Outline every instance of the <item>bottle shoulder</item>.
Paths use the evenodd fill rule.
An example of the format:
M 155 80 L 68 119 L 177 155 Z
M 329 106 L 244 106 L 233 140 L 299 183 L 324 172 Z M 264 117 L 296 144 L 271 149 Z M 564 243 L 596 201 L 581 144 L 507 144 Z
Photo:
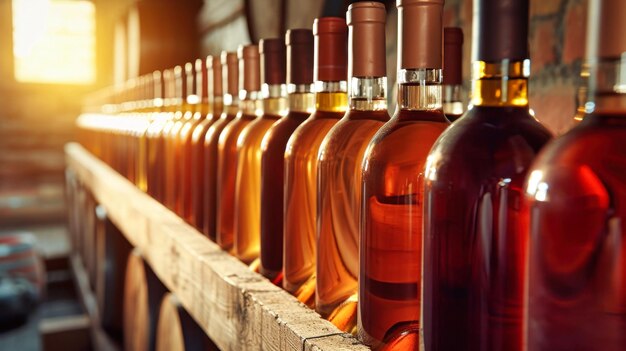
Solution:
M 592 118 L 585 120 L 567 133 L 549 143 L 541 152 L 531 169 L 536 175 L 541 175 L 546 183 L 552 183 L 563 186 L 569 183 L 585 182 L 584 178 L 596 178 L 605 186 L 613 186 L 624 190 L 623 196 L 626 202 L 626 120 L 616 123 L 604 120 Z

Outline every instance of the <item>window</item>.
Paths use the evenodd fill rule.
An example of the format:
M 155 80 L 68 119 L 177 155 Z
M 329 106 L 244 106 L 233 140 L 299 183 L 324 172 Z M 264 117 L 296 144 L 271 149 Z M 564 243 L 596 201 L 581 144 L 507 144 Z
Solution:
M 13 41 L 14 71 L 15 79 L 19 82 L 69 84 L 92 84 L 95 80 L 95 6 L 91 1 L 79 0 L 12 0 L 13 14 Z

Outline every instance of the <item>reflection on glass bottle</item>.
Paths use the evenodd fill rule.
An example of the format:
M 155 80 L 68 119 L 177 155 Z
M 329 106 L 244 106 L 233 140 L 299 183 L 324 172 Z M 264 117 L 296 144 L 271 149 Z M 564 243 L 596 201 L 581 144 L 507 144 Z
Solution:
M 283 250 L 283 208 L 284 186 L 284 158 L 286 146 L 290 136 L 297 127 L 309 117 L 314 108 L 315 97 L 312 92 L 313 76 L 313 37 L 311 29 L 293 29 L 287 31 L 285 38 L 288 53 L 287 68 L 288 97 L 289 111 L 287 115 L 272 125 L 263 138 L 261 145 L 261 196 L 260 231 L 261 243 L 259 272 L 278 285 L 282 284 Z
M 475 350 L 523 350 L 523 317 L 526 240 L 518 228 L 521 218 L 522 186 L 530 164 L 551 135 L 529 112 L 527 87 L 530 68 L 528 49 L 528 1 L 478 0 L 474 2 L 478 34 L 474 39 L 474 52 L 472 108 L 439 138 L 429 155 L 425 178 L 424 215 L 423 318 L 422 323 L 425 348 L 435 350 L 460 350 L 472 345 Z
M 239 81 L 240 109 L 235 119 L 228 123 L 219 136 L 218 147 L 217 185 L 216 192 L 217 197 L 216 218 L 216 241 L 224 250 L 229 251 L 233 248 L 235 184 L 237 172 L 237 142 L 243 129 L 260 114 L 260 68 L 258 47 L 255 45 L 239 46 L 238 52 L 239 66 Z
M 198 230 L 203 231 L 205 213 L 204 208 L 204 201 L 203 197 L 205 192 L 204 143 L 206 136 L 211 126 L 218 121 L 223 110 L 222 95 L 222 68 L 219 56 L 209 56 L 204 60 L 200 60 L 195 63 L 201 65 L 201 93 L 202 100 L 206 102 L 207 109 L 205 119 L 194 130 L 192 136 L 191 167 L 191 207 L 192 209 L 191 222 Z
M 217 195 L 218 153 L 218 147 L 219 137 L 223 130 L 236 116 L 239 110 L 239 68 L 237 53 L 223 51 L 221 55 L 222 76 L 222 80 L 224 96 L 223 100 L 224 110 L 218 120 L 212 124 L 205 136 L 203 156 L 204 160 L 203 164 L 204 170 L 204 191 L 203 195 L 204 209 L 204 216 L 203 233 L 215 242 L 216 238 Z
M 286 87 L 285 83 L 286 75 L 286 60 L 285 43 L 283 39 L 262 39 L 259 44 L 259 49 L 261 64 L 263 115 L 250 123 L 242 131 L 237 142 L 237 169 L 234 211 L 234 253 L 243 263 L 250 264 L 259 257 L 260 248 L 261 180 L 261 143 L 268 129 L 287 112 Z M 256 270 L 259 266 L 257 261 L 252 268 Z
M 358 337 L 374 349 L 388 349 L 392 344 L 396 350 L 418 350 L 419 342 L 420 304 L 421 297 L 420 288 L 422 249 L 423 180 L 427 155 L 432 145 L 449 124 L 443 113 L 442 100 L 442 23 L 443 1 L 398 1 L 398 28 L 399 32 L 398 51 L 398 108 L 394 116 L 375 135 L 367 149 L 363 164 L 363 192 L 361 201 L 363 210 L 360 231 L 360 257 L 358 315 Z
M 523 228 L 529 239 L 527 333 L 527 351 L 597 350 L 614 351 L 626 350 L 626 279 L 626 240 L 624 240 L 626 212 L 626 80 L 623 73 L 626 69 L 626 42 L 622 39 L 626 26 L 623 16 L 626 11 L 626 3 L 618 0 L 589 1 L 587 43 L 597 43 L 595 48 L 588 48 L 590 98 L 585 100 L 589 112 L 575 128 L 547 145 L 531 168 L 525 187 L 526 199 Z
M 350 5 L 347 15 L 349 32 L 349 47 L 350 107 L 346 114 L 330 131 L 323 140 L 318 156 L 317 221 L 316 311 L 347 333 L 356 330 L 358 275 L 358 230 L 361 207 L 361 166 L 366 147 L 374 134 L 389 118 L 386 99 L 385 24 L 386 14 L 384 4 L 377 2 L 361 2 Z
M 315 287 L 316 233 L 317 157 L 321 142 L 327 133 L 344 114 L 347 108 L 347 28 L 344 18 L 325 17 L 315 20 L 313 30 L 315 37 L 315 51 L 316 59 L 314 69 L 314 75 L 316 82 L 316 109 L 306 121 L 296 129 L 286 145 L 285 157 L 284 231 L 283 287 L 304 303 L 313 308 L 315 301 L 314 297 Z

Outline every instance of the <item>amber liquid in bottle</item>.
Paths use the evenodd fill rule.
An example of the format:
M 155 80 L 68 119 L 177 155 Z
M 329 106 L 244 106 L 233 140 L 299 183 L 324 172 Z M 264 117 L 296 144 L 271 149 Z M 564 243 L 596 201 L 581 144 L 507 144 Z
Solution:
M 192 174 L 193 134 L 197 126 L 205 120 L 206 114 L 206 108 L 199 93 L 199 88 L 198 83 L 202 83 L 201 78 L 199 81 L 195 69 L 195 65 L 191 63 L 186 63 L 185 68 L 187 76 L 186 80 L 187 86 L 187 96 L 186 98 L 188 109 L 186 113 L 186 121 L 180 131 L 179 138 L 181 152 L 181 156 L 179 166 L 180 177 L 177 183 L 179 187 L 177 201 L 180 215 L 187 223 L 192 224 L 192 211 L 191 196 L 193 189 L 191 188 L 192 180 Z
M 528 60 L 506 64 L 475 63 L 477 78 L 472 99 L 473 107 L 440 138 L 430 154 L 425 187 L 424 300 L 424 341 L 427 349 L 444 350 L 471 349 L 476 350 L 521 350 L 523 343 L 523 314 L 526 241 L 520 229 L 522 189 L 527 170 L 539 150 L 552 136 L 530 115 L 527 101 Z M 502 71 L 509 72 L 505 78 Z
M 597 43 L 597 49 L 588 48 L 588 62 L 590 62 L 589 97 L 586 101 L 587 114 L 575 128 L 546 146 L 530 170 L 525 186 L 524 229 L 529 241 L 528 307 L 526 315 L 527 351 L 597 350 L 610 351 L 626 350 L 626 342 L 626 249 L 624 237 L 626 214 L 626 82 L 624 75 L 626 46 L 623 40 L 615 40 L 626 28 L 622 14 L 626 9 L 621 1 L 590 2 L 587 43 Z
M 352 332 L 356 325 L 357 313 L 359 220 L 361 209 L 361 166 L 366 147 L 375 133 L 389 118 L 385 99 L 365 99 L 351 98 L 351 108 L 344 117 L 326 136 L 319 154 L 318 169 L 317 236 L 316 311 L 346 332 Z M 386 83 L 386 79 L 380 79 L 382 87 Z
M 420 313 L 420 288 L 422 244 L 422 212 L 424 169 L 428 153 L 432 145 L 449 124 L 442 111 L 441 90 L 441 69 L 401 70 L 398 88 L 398 110 L 391 120 L 378 131 L 372 140 L 363 161 L 362 198 L 363 213 L 361 217 L 360 240 L 359 321 L 358 330 L 359 338 L 376 350 L 408 329 L 419 327 Z M 411 349 L 417 349 L 417 340 L 409 342 Z M 425 77 L 423 81 L 410 79 L 417 76 Z M 414 76 L 411 72 L 420 72 Z
M 258 117 L 259 105 L 260 101 L 257 96 L 242 100 L 241 109 L 236 118 L 227 125 L 219 136 L 218 149 L 217 189 L 216 190 L 217 199 L 216 236 L 216 242 L 225 250 L 230 252 L 233 248 L 235 198 L 237 170 L 237 143 L 240 136 L 245 127 Z
M 233 246 L 234 253 L 243 263 L 250 264 L 258 258 L 260 250 L 260 225 L 261 203 L 261 144 L 267 130 L 280 118 L 287 113 L 286 89 L 284 85 L 274 85 L 265 87 L 267 97 L 263 99 L 264 112 L 262 116 L 253 121 L 242 131 L 237 144 L 237 168 L 234 210 Z
M 203 121 L 197 125 L 192 134 L 191 145 L 191 169 L 189 205 L 191 209 L 190 222 L 198 231 L 203 231 L 204 221 L 204 201 L 203 197 L 205 192 L 204 183 L 205 174 L 204 163 L 205 159 L 204 154 L 204 142 L 207 134 L 210 128 L 219 118 L 223 110 L 222 95 L 222 69 L 220 57 L 209 56 L 204 60 L 200 59 L 196 60 L 196 70 L 199 95 L 203 101 L 200 113 L 205 117 Z
M 208 113 L 205 118 L 194 130 L 192 134 L 191 147 L 191 200 L 191 209 L 192 207 L 191 224 L 197 229 L 203 232 L 204 220 L 204 202 L 203 197 L 205 190 L 204 186 L 205 170 L 204 164 L 205 160 L 204 153 L 204 141 L 212 125 L 218 120 L 223 108 L 221 98 L 213 100 L 212 104 L 208 105 Z
M 311 90 L 310 85 L 293 85 L 288 97 L 289 105 L 289 111 L 287 115 L 276 122 L 268 129 L 261 143 L 261 184 L 260 225 L 261 248 L 260 257 L 260 273 L 275 283 L 282 282 L 283 252 L 283 209 L 284 187 L 284 158 L 287 142 L 292 134 L 310 115 L 314 108 L 315 97 Z
M 203 204 L 204 219 L 203 226 L 203 231 L 211 240 L 216 241 L 216 234 L 218 190 L 218 174 L 219 144 L 220 136 L 224 130 L 238 115 L 240 109 L 239 92 L 239 62 L 236 53 L 223 51 L 220 58 L 222 72 L 221 79 L 223 96 L 224 110 L 219 120 L 213 123 L 207 132 L 204 141 L 204 147 L 203 154 L 204 160 L 203 165 L 204 169 L 203 174 L 204 179 Z
M 346 81 L 341 82 L 321 82 L 315 83 L 321 87 L 316 94 L 316 110 L 307 120 L 294 131 L 287 144 L 285 152 L 285 176 L 284 213 L 284 242 L 283 287 L 303 302 L 310 306 L 314 306 L 316 246 L 317 170 L 317 156 L 322 141 L 328 132 L 343 116 L 347 108 Z
M 204 190 L 203 194 L 204 214 L 203 233 L 208 236 L 211 240 L 216 241 L 216 235 L 217 198 L 218 150 L 219 137 L 224 129 L 237 115 L 239 109 L 238 104 L 238 100 L 231 102 L 231 97 L 226 95 L 224 110 L 220 118 L 215 122 L 211 126 L 207 132 L 204 141 L 203 156 L 204 160 L 203 164 Z

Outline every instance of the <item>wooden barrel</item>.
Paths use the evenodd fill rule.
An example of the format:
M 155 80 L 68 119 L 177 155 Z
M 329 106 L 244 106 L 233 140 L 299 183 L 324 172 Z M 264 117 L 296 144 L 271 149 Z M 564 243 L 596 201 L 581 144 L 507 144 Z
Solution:
M 193 351 L 220 350 L 212 342 L 200 327 L 181 305 L 177 298 L 173 294 L 169 293 L 164 296 L 161 306 L 157 330 L 156 351 Z
M 123 341 L 123 316 L 124 282 L 128 256 L 132 250 L 132 246 L 108 217 L 105 208 L 99 205 L 95 210 L 97 223 L 96 238 L 96 256 L 97 260 L 96 267 L 96 295 L 101 325 L 111 336 L 119 342 Z
M 134 249 L 128 257 L 126 270 L 123 309 L 123 322 L 124 350 L 129 351 L 153 351 L 155 348 L 155 338 L 159 309 L 161 300 L 166 291 L 165 288 L 148 265 L 141 256 L 138 249 Z

